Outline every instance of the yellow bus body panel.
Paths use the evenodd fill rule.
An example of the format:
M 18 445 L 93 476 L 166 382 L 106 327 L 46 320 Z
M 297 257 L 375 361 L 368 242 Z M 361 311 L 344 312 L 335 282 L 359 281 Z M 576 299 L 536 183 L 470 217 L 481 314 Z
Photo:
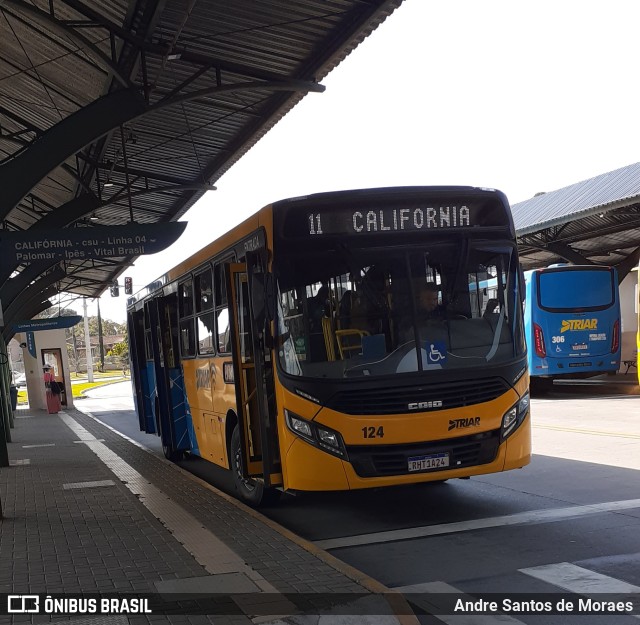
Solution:
M 346 445 L 365 445 L 398 444 L 453 439 L 452 432 L 458 432 L 458 436 L 466 436 L 474 433 L 499 429 L 504 415 L 528 389 L 529 379 L 526 373 L 513 388 L 492 401 L 473 406 L 422 413 L 375 416 L 370 415 L 362 416 L 347 415 L 323 408 L 277 385 L 278 405 L 307 420 L 326 425 L 342 434 Z M 285 489 L 308 491 L 362 489 L 474 476 L 523 467 L 531 460 L 531 423 L 530 411 L 520 426 L 498 449 L 495 459 L 490 463 L 455 469 L 380 477 L 361 477 L 356 474 L 351 464 L 316 447 L 292 433 L 286 425 L 284 415 L 279 415 L 278 424 L 281 451 L 284 459 L 283 466 Z M 480 426 L 449 430 L 449 420 L 480 416 Z M 361 428 L 369 426 L 383 427 L 385 434 L 384 438 L 365 439 Z
M 423 441 L 442 441 L 498 429 L 500 428 L 503 416 L 517 400 L 516 392 L 510 391 L 496 400 L 472 406 L 443 410 L 379 416 L 371 415 L 362 416 L 346 415 L 324 408 L 315 421 L 341 433 L 346 445 L 370 446 L 408 444 Z M 460 419 L 473 419 L 478 417 L 480 421 L 478 426 L 473 426 L 449 429 L 450 423 Z M 374 433 L 381 427 L 384 433 L 384 437 L 365 438 L 363 429 L 374 428 Z
M 223 363 L 231 360 L 231 355 L 224 357 L 188 359 L 182 361 L 187 398 L 193 422 L 198 447 L 201 457 L 225 468 L 229 468 L 229 460 L 227 452 L 226 429 L 226 421 L 229 411 L 235 412 L 235 390 L 233 384 L 224 384 Z M 206 379 L 209 385 L 203 384 Z
M 287 451 L 284 471 L 285 488 L 304 491 L 323 491 L 350 490 L 350 486 L 346 471 L 347 463 L 296 437 Z
M 505 471 L 523 467 L 530 463 L 531 459 L 532 440 L 531 439 L 531 413 L 530 411 L 518 429 L 506 440 L 506 450 L 507 450 L 505 462 L 503 469 Z
M 521 468 L 530 462 L 531 439 L 530 428 L 530 416 L 527 416 L 519 428 L 504 442 L 500 445 L 495 459 L 490 463 L 457 469 L 380 477 L 361 477 L 356 474 L 351 464 L 329 454 L 297 438 L 290 447 L 286 455 L 285 470 L 285 488 L 304 491 L 343 490 L 360 489 L 415 484 L 424 482 L 467 477 L 499 472 L 510 469 Z

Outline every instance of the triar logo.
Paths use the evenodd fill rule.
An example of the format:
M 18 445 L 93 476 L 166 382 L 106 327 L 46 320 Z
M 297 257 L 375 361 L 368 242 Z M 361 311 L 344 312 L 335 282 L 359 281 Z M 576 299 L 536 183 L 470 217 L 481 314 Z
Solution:
M 462 418 L 453 420 L 449 420 L 448 431 L 458 428 L 476 427 L 480 425 L 480 417 L 474 417 L 472 418 Z
M 562 320 L 561 324 L 562 323 L 560 332 L 563 333 L 567 331 L 588 330 L 597 330 L 597 319 L 571 319 L 569 320 Z

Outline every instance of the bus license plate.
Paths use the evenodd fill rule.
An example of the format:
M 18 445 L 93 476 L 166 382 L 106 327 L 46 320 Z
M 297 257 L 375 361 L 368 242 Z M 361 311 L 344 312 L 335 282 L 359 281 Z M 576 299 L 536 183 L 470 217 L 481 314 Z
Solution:
M 411 472 L 422 471 L 444 467 L 449 467 L 449 453 L 438 453 L 434 454 L 408 458 L 408 471 Z

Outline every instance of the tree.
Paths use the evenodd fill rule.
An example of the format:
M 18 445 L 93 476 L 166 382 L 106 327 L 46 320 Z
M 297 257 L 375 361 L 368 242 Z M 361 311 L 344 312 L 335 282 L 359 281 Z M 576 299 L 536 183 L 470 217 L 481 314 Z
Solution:
M 126 324 L 120 324 L 108 319 L 102 319 L 102 333 L 106 336 L 121 335 L 126 335 L 127 329 Z M 91 316 L 89 319 L 89 328 L 91 336 L 98 336 L 98 320 L 97 316 Z
M 129 350 L 128 341 L 126 336 L 124 340 L 113 345 L 112 349 L 108 352 L 107 356 L 117 358 L 123 371 L 123 374 L 126 373 L 126 369 L 128 368 Z
M 124 357 L 128 358 L 129 351 L 128 342 L 126 338 L 121 342 L 117 343 L 113 345 L 112 349 L 107 353 L 107 356 Z

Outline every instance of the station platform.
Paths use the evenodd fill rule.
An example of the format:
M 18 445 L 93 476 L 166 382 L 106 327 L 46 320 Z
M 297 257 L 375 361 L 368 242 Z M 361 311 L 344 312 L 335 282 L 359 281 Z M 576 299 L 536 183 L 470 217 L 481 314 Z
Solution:
M 39 613 L 9 613 L 1 606 L 0 623 L 40 623 L 60 620 L 78 624 L 139 625 L 146 623 L 319 623 L 418 623 L 402 596 L 352 568 L 170 462 L 154 454 L 92 417 L 73 408 L 51 416 L 39 410 L 18 409 L 9 449 L 10 467 L 0 468 L 0 502 L 4 516 L 0 524 L 0 593 L 38 595 Z M 145 597 L 144 614 L 135 614 L 135 606 L 89 614 L 42 611 L 45 597 L 87 599 Z

